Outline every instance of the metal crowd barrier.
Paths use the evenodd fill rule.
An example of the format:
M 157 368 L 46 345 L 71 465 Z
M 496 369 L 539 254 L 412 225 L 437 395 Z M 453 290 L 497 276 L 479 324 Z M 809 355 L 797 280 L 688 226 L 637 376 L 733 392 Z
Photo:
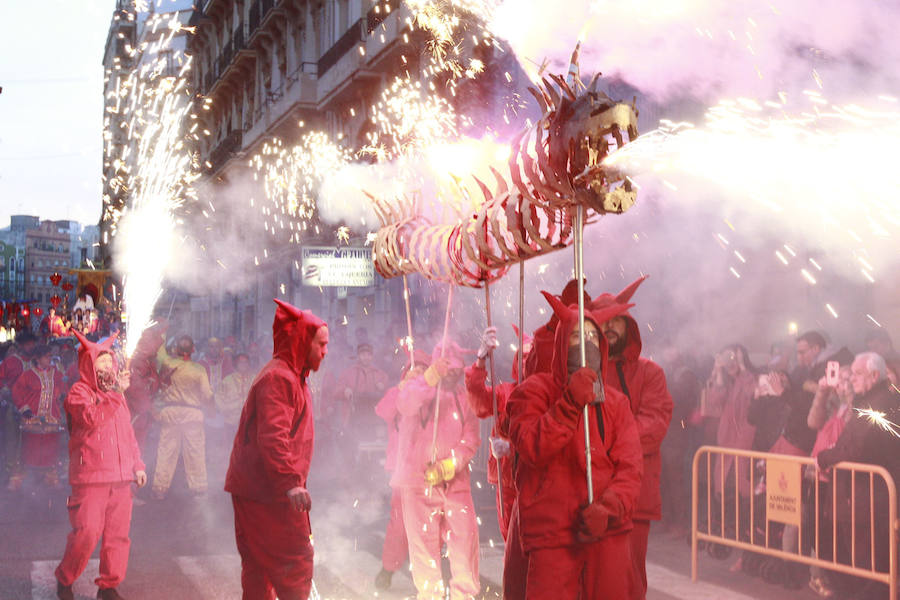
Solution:
M 750 551 L 764 556 L 775 557 L 884 583 L 889 587 L 891 599 L 897 598 L 898 580 L 898 544 L 897 496 L 895 483 L 886 469 L 876 465 L 842 462 L 832 468 L 829 481 L 821 481 L 813 458 L 741 450 L 703 445 L 694 455 L 692 473 L 691 575 L 694 582 L 698 581 L 698 549 L 700 542 Z M 782 535 L 796 536 L 796 549 L 785 550 L 776 530 Z M 773 483 L 764 474 L 772 465 L 782 473 Z M 876 514 L 876 496 L 887 499 L 887 510 Z M 868 541 L 858 548 L 858 532 Z M 876 546 L 876 538 L 888 543 Z M 791 480 L 799 473 L 799 484 Z

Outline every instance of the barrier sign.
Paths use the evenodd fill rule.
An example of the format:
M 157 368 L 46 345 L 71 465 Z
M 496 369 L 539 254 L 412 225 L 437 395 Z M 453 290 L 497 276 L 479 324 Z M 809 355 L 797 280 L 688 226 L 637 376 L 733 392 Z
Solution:
M 302 284 L 309 286 L 338 287 L 369 287 L 374 285 L 375 275 L 371 248 L 349 247 L 303 247 L 301 257 Z
M 801 526 L 801 463 L 772 459 L 766 459 L 766 477 L 767 519 L 791 525 Z

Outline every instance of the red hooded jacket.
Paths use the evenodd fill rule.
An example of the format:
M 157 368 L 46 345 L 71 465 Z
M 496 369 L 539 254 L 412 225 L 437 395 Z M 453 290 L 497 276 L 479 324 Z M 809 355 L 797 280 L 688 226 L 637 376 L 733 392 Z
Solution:
M 635 520 L 659 520 L 661 516 L 661 497 L 660 493 L 661 461 L 660 448 L 672 418 L 673 402 L 667 387 L 663 369 L 651 360 L 640 356 L 642 345 L 639 326 L 631 314 L 625 311 L 622 315 L 626 320 L 626 346 L 621 357 L 611 360 L 611 368 L 605 371 L 604 380 L 607 386 L 623 393 L 628 396 L 640 437 L 643 454 L 643 478 L 641 492 L 634 515 Z M 609 307 L 628 303 L 636 290 L 646 277 L 642 277 L 631 284 L 616 296 L 605 294 L 596 297 L 591 304 L 592 310 L 603 310 Z
M 286 500 L 286 492 L 298 486 L 305 487 L 313 451 L 314 431 L 312 404 L 306 381 L 309 371 L 306 362 L 312 342 L 318 330 L 327 324 L 308 311 L 301 311 L 286 303 L 275 300 L 278 305 L 273 324 L 274 356 L 263 368 L 252 383 L 243 409 L 235 438 L 224 490 L 234 495 L 258 502 L 272 502 Z
M 81 344 L 78 353 L 80 379 L 72 385 L 64 404 L 71 430 L 69 442 L 69 477 L 71 485 L 132 481 L 136 472 L 145 470 L 131 423 L 131 416 L 122 393 L 114 390 L 102 391 L 98 388 L 94 363 L 101 353 L 109 353 L 115 338 L 110 337 L 100 344 L 93 344 L 76 331 L 75 335 Z
M 550 372 L 553 359 L 555 343 L 555 332 L 558 322 L 558 317 L 553 313 L 547 323 L 534 331 L 531 351 L 526 354 L 525 359 L 523 378 L 536 373 L 545 372 Z M 564 306 L 569 306 L 578 303 L 578 295 L 577 280 L 573 279 L 567 283 L 559 297 Z M 592 300 L 585 290 L 584 295 L 584 301 L 586 308 Z
M 509 400 L 510 436 L 519 458 L 515 480 L 519 491 L 519 522 L 523 549 L 527 552 L 536 549 L 576 545 L 581 507 L 587 503 L 583 412 L 575 409 L 563 398 L 569 378 L 567 364 L 570 334 L 577 325 L 577 311 L 565 307 L 555 298 L 545 293 L 560 321 L 556 329 L 554 353 L 551 372 L 533 374 L 514 390 Z M 606 532 L 606 536 L 631 529 L 631 515 L 639 492 L 642 473 L 642 458 L 637 430 L 626 398 L 614 389 L 607 389 L 605 402 L 599 405 L 604 431 L 601 437 L 596 405 L 590 405 L 588 424 L 590 429 L 592 482 L 596 501 L 606 489 L 614 493 L 624 508 L 624 518 Z M 617 306 L 585 316 L 596 325 L 629 308 Z M 600 336 L 604 372 L 608 369 L 606 342 Z

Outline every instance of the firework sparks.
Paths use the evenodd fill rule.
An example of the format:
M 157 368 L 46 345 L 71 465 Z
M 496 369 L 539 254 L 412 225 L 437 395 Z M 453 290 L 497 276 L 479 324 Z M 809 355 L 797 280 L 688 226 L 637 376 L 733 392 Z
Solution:
M 127 312 L 125 353 L 130 357 L 143 330 L 152 324 L 152 311 L 161 292 L 163 277 L 174 252 L 177 238 L 175 212 L 186 200 L 196 198 L 192 185 L 198 176 L 192 155 L 187 146 L 186 122 L 193 106 L 187 79 L 191 65 L 190 58 L 170 49 L 173 37 L 183 30 L 177 18 L 162 13 L 151 16 L 146 25 L 150 38 L 137 49 L 131 49 L 135 67 L 107 75 L 117 78 L 117 85 L 107 98 L 104 136 L 106 164 L 115 170 L 109 188 L 128 197 L 127 208 L 107 201 L 104 217 L 113 232 L 117 258 L 123 274 L 123 301 Z M 119 115 L 122 119 L 114 122 L 112 115 Z
M 872 409 L 867 409 L 853 408 L 861 417 L 867 419 L 871 425 L 872 424 L 896 437 L 900 438 L 900 426 L 886 418 L 886 413 Z

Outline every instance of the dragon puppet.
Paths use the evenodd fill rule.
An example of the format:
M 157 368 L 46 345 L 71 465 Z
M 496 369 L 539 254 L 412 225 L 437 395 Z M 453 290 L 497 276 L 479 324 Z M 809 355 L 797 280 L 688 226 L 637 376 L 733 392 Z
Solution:
M 502 276 L 512 264 L 566 247 L 572 242 L 575 207 L 584 205 L 588 216 L 624 212 L 634 204 L 636 195 L 630 180 L 602 163 L 609 154 L 637 137 L 637 112 L 634 105 L 615 101 L 598 89 L 599 72 L 588 86 L 574 86 L 558 75 L 542 78 L 540 86 L 528 88 L 544 112 L 539 120 L 523 130 L 513 139 L 506 177 L 492 167 L 495 189 L 475 178 L 485 200 L 473 215 L 454 224 L 437 224 L 416 213 L 412 203 L 389 204 L 372 197 L 382 225 L 375 237 L 373 256 L 376 270 L 386 278 L 415 273 L 434 279 L 476 288 Z M 577 49 L 573 56 L 573 65 L 577 69 Z

